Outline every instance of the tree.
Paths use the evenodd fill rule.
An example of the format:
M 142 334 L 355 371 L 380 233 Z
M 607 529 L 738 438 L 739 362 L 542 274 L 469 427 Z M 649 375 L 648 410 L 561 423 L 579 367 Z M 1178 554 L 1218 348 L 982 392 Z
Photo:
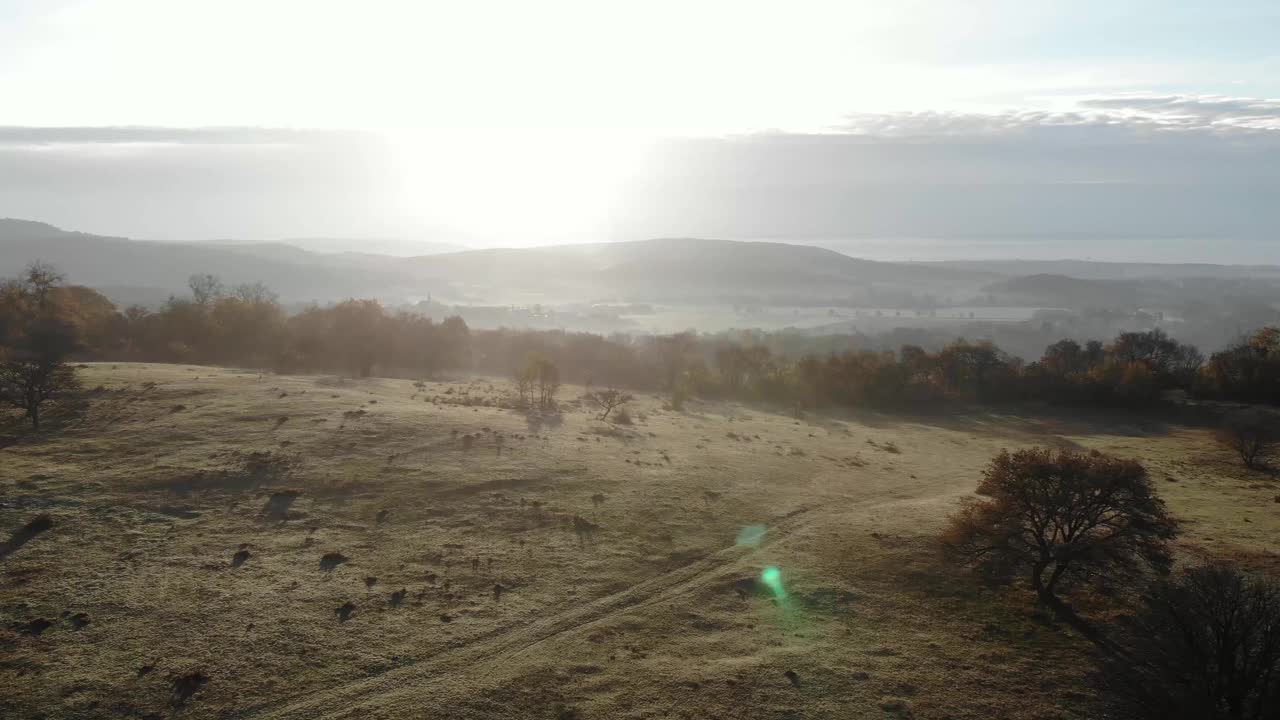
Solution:
M 61 286 L 65 281 L 65 276 L 51 265 L 38 260 L 28 265 L 19 279 L 19 283 L 38 305 L 44 306 L 52 289 Z
M 204 307 L 208 306 L 223 295 L 224 289 L 220 279 L 216 276 L 211 274 L 194 274 L 188 278 L 188 286 L 192 293 L 192 298 L 197 305 Z
M 1143 332 L 1125 332 L 1120 334 L 1107 349 L 1108 356 L 1118 365 L 1125 366 L 1136 363 L 1144 365 L 1158 378 L 1161 388 L 1189 383 L 1204 362 L 1202 354 L 1195 347 L 1181 344 L 1169 337 L 1160 329 Z
M 1040 360 L 1040 364 L 1050 375 L 1067 378 L 1084 375 L 1103 362 L 1104 352 L 1101 343 L 1094 341 L 1083 347 L 1076 340 L 1064 339 L 1047 347 Z
M 729 343 L 716 349 L 715 360 L 724 389 L 732 395 L 737 393 L 743 385 L 747 371 L 745 353 L 741 346 L 735 343 Z
M 609 388 L 588 393 L 586 399 L 603 410 L 600 420 L 606 420 L 612 411 L 633 399 L 631 395 L 610 387 Z
M 1091 580 L 1110 583 L 1140 574 L 1145 568 L 1165 573 L 1171 562 L 1169 543 L 1176 533 L 1176 524 L 1154 492 L 1144 467 L 1138 462 L 1100 454 L 1034 448 L 1001 453 L 988 465 L 976 493 L 983 498 L 966 500 L 942 538 L 948 555 L 986 572 L 993 579 L 1009 581 L 1024 574 L 1040 600 L 1062 618 L 1095 639 L 1099 639 L 1057 594 L 1064 584 Z
M 1280 327 L 1264 327 L 1230 347 L 1213 355 L 1203 370 L 1204 385 L 1215 395 L 1243 402 L 1280 404 Z
M 1251 577 L 1227 566 L 1209 566 L 1192 569 L 1177 579 L 1157 582 L 1141 599 L 1141 607 L 1119 633 L 1120 652 L 1102 661 L 1099 676 L 1106 700 L 1117 716 L 1139 720 L 1265 720 L 1280 715 L 1280 586 L 1273 580 Z
M 264 305 L 277 303 L 279 299 L 278 295 L 262 282 L 244 283 L 236 286 L 233 292 L 235 297 L 247 303 Z
M 215 360 L 250 365 L 266 365 L 275 353 L 278 341 L 285 324 L 284 312 L 273 299 L 273 293 L 260 286 L 242 286 L 236 295 L 218 298 L 207 312 L 209 330 L 214 341 L 211 352 Z
M 30 265 L 16 279 L 0 284 L 0 402 L 22 409 L 35 428 L 39 427 L 41 407 L 48 401 L 74 386 L 74 374 L 64 360 L 80 347 L 79 294 L 66 292 L 63 275 L 50 265 L 37 262 Z
M 530 367 L 526 367 L 518 369 L 513 372 L 513 378 L 516 385 L 520 406 L 528 406 L 531 402 L 531 395 L 535 379 Z
M 353 300 L 345 301 L 325 310 L 329 324 L 325 339 L 326 349 L 331 359 L 340 359 L 340 363 L 355 377 L 369 377 L 380 356 L 384 356 L 387 344 L 386 317 L 380 304 L 374 300 Z
M 944 390 L 966 399 L 979 400 L 989 399 L 995 389 L 1008 389 L 1009 372 L 1013 359 L 988 341 L 973 343 L 960 339 L 948 345 L 938 353 L 935 361 Z
M 46 266 L 39 266 L 40 283 L 29 280 L 38 273 L 29 270 L 26 283 L 19 286 L 16 292 L 6 295 L 3 316 L 17 315 L 6 329 L 5 347 L 0 347 L 0 402 L 22 409 L 34 428 L 39 429 L 42 406 L 77 387 L 75 373 L 66 363 L 66 359 L 80 347 L 76 325 L 63 317 L 55 303 L 50 301 L 52 286 L 44 286 L 42 281 L 58 282 L 61 276 Z
M 658 354 L 666 387 L 674 393 L 677 391 L 680 379 L 687 365 L 697 339 L 694 333 L 688 331 L 669 335 L 664 335 L 653 338 L 652 343 Z
M 1215 439 L 1222 445 L 1237 453 L 1246 467 L 1256 470 L 1280 443 L 1280 422 L 1272 415 L 1257 409 L 1250 409 L 1234 413 L 1226 417 L 1221 427 L 1215 434 Z
M 555 363 L 545 357 L 540 357 L 533 360 L 530 367 L 531 376 L 535 379 L 539 395 L 539 406 L 545 410 L 553 408 L 555 404 L 554 397 L 560 387 L 559 371 Z
M 455 316 L 446 317 L 440 324 L 436 336 L 439 353 L 438 363 L 439 367 L 460 368 L 470 367 L 471 357 L 471 341 L 470 330 L 461 316 Z

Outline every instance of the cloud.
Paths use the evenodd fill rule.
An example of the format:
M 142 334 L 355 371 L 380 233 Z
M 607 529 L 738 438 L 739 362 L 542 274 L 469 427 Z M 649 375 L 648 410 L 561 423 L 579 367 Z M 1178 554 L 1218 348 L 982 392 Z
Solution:
M 1152 121 L 1180 127 L 1210 128 L 1221 127 L 1249 129 L 1280 130 L 1280 100 L 1215 96 L 1165 95 L 1125 95 L 1087 99 L 1080 102 L 1081 106 L 1106 111 L 1124 113 L 1131 118 L 1146 118 Z
M 358 135 L 351 131 L 340 131 L 255 127 L 225 127 L 191 128 L 137 126 L 77 127 L 46 127 L 0 126 L 0 146 L 14 146 L 159 144 L 168 145 L 285 145 L 324 142 Z
M 837 129 L 856 134 L 880 137 L 962 137 L 966 136 L 987 137 L 1024 133 L 1045 128 L 1086 127 L 1106 124 L 1101 113 L 1029 111 L 1013 111 L 994 113 L 974 113 L 935 111 L 890 113 L 859 113 L 848 116 L 848 123 Z
M 853 114 L 836 130 L 861 135 L 891 138 L 933 137 L 1042 137 L 1139 139 L 1177 131 L 1222 134 L 1245 134 L 1280 131 L 1280 100 L 1213 96 L 1124 94 L 1079 99 L 1069 103 L 1073 107 L 1061 110 L 1016 110 L 986 113 L 939 111 Z

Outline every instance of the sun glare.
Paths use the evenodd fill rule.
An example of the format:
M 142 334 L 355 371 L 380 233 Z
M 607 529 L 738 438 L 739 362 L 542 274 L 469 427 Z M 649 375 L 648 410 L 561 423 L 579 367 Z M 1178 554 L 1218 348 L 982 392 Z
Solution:
M 516 246 L 579 239 L 606 229 L 607 220 L 625 186 L 642 165 L 649 143 L 639 138 L 615 134 L 528 132 L 495 129 L 482 131 L 402 131 L 393 134 L 390 141 L 400 180 L 400 207 L 407 216 L 429 224 L 461 228 L 490 237 L 504 245 Z

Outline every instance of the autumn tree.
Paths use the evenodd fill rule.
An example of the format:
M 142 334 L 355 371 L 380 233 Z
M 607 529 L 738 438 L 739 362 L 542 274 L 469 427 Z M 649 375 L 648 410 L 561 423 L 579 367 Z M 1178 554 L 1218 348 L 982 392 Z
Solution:
M 1211 394 L 1243 402 L 1280 404 L 1280 327 L 1264 327 L 1233 345 L 1213 355 L 1204 368 L 1202 374 L 1205 387 Z
M 1159 581 L 1141 597 L 1139 609 L 1115 634 L 1120 651 L 1104 658 L 1097 678 L 1114 716 L 1139 720 L 1264 720 L 1280 716 L 1280 585 L 1274 580 L 1246 575 L 1230 567 L 1218 565 L 1192 569 L 1176 579 Z
M 944 391 L 964 399 L 981 400 L 989 399 L 1003 386 L 1006 391 L 1012 377 L 1011 368 L 1015 363 L 1013 359 L 989 341 L 970 343 L 962 339 L 948 345 L 937 354 L 935 361 L 940 382 Z
M 222 297 L 215 301 L 208 313 L 207 320 L 216 345 L 211 352 L 222 361 L 262 366 L 269 363 L 276 352 L 285 324 L 285 314 L 274 299 L 274 294 L 260 285 L 241 285 L 233 295 Z
M 1025 577 L 1041 601 L 1062 618 L 1088 634 L 1088 627 L 1059 596 L 1065 585 L 1095 580 L 1107 585 L 1140 574 L 1144 569 L 1166 572 L 1171 562 L 1169 545 L 1177 526 L 1152 488 L 1144 467 L 1138 462 L 1101 454 L 1035 448 L 998 454 L 990 463 L 977 490 L 979 498 L 966 500 L 942 538 L 948 556 L 975 567 L 994 579 L 1005 581 Z

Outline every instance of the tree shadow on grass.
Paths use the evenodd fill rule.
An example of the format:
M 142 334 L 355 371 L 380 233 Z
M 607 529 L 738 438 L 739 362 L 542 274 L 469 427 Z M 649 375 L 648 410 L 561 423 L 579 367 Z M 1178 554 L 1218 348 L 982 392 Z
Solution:
M 53 527 L 52 518 L 46 514 L 42 514 L 33 519 L 20 528 L 13 532 L 9 539 L 0 546 L 0 560 L 4 559 L 21 548 L 36 537 Z
M 546 413 L 536 410 L 530 410 L 526 415 L 526 421 L 529 432 L 536 434 L 545 428 L 548 429 L 555 429 L 559 427 L 563 424 L 563 417 L 559 412 L 551 413 Z

